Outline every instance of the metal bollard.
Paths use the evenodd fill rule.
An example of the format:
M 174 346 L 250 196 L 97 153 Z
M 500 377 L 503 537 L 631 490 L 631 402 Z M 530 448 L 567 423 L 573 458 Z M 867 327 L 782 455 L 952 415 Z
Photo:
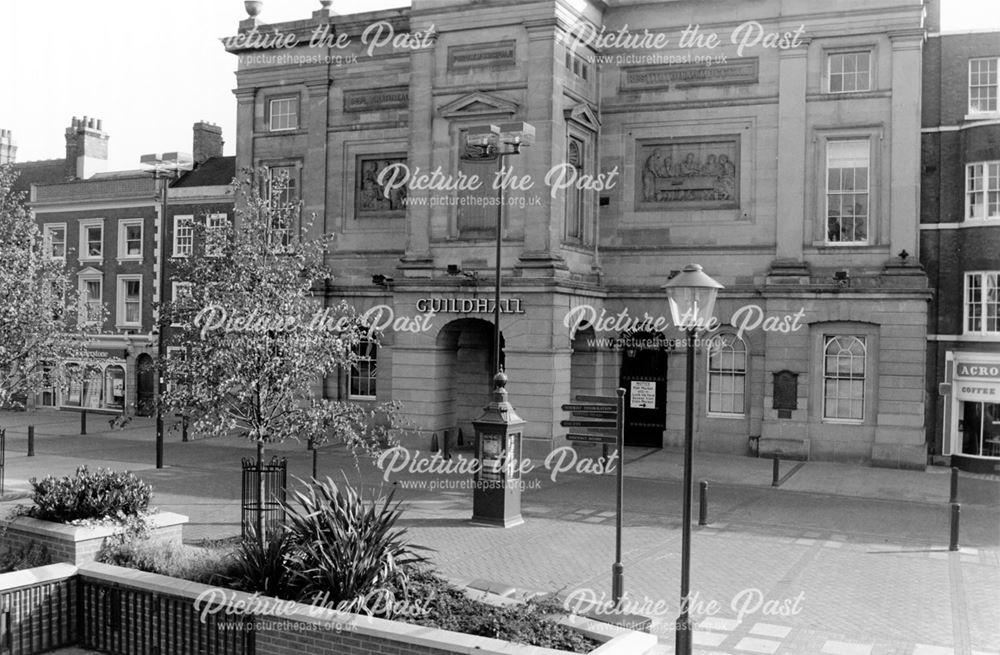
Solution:
M 35 437 L 33 425 L 28 425 L 28 437 L 27 456 L 31 457 L 35 455 L 34 441 Z
M 949 503 L 958 503 L 958 494 L 959 470 L 956 466 L 951 468 L 950 491 L 950 496 Z
M 961 506 L 957 503 L 951 503 L 951 530 L 949 550 L 952 551 L 959 551 L 959 533 L 960 511 Z
M 450 446 L 450 438 L 449 431 L 445 430 L 443 433 L 443 456 L 444 460 L 448 461 L 451 459 Z
M 435 431 L 432 435 L 430 450 L 431 453 L 437 453 L 439 450 L 438 436 Z
M 698 524 L 700 526 L 704 526 L 708 524 L 707 518 L 708 508 L 707 504 L 708 482 L 706 481 L 700 481 L 699 515 Z
M 775 457 L 773 459 L 772 482 L 772 486 L 775 487 L 779 486 L 780 466 L 780 462 L 779 458 Z
M 86 409 L 81 409 L 80 430 L 80 435 L 86 435 L 87 433 L 86 412 Z
M 185 414 L 182 418 L 182 442 L 189 442 L 188 429 L 188 419 Z

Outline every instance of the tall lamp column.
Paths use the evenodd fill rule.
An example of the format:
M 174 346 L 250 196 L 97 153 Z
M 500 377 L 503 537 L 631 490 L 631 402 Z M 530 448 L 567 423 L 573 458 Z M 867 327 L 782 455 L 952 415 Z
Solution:
M 666 292 L 674 325 L 685 330 L 687 350 L 686 357 L 686 376 L 682 535 L 680 590 L 680 613 L 676 624 L 675 655 L 692 655 L 692 633 L 689 613 L 690 579 L 693 427 L 695 338 L 698 330 L 706 326 L 713 313 L 717 293 L 723 286 L 704 273 L 700 265 L 689 264 L 663 287 Z

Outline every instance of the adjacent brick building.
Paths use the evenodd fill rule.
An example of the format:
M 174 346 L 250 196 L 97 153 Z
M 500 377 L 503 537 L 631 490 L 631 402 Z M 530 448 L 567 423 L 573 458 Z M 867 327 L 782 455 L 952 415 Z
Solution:
M 1000 465 L 1000 116 L 998 74 L 1000 67 L 1000 31 L 930 35 L 925 51 L 922 130 L 921 259 L 936 292 L 929 311 L 927 374 L 927 432 L 932 454 L 965 468 L 995 473 Z
M 251 17 L 227 46 L 238 56 L 237 165 L 286 170 L 316 230 L 337 235 L 330 303 L 345 298 L 387 326 L 385 342 L 371 358 L 326 386 L 329 397 L 360 400 L 400 399 L 424 436 L 413 444 L 426 448 L 434 434 L 465 432 L 489 398 L 494 247 L 498 192 L 490 187 L 498 163 L 473 161 L 479 150 L 466 139 L 481 126 L 525 121 L 536 127 L 535 143 L 503 161 L 518 177 L 531 176 L 532 189 L 504 189 L 502 354 L 513 404 L 526 421 L 525 454 L 542 455 L 567 441 L 560 406 L 578 394 L 607 394 L 620 385 L 628 390 L 627 443 L 657 447 L 681 442 L 683 427 L 684 368 L 661 287 L 673 272 L 693 260 L 726 286 L 716 309 L 725 346 L 697 358 L 696 447 L 745 454 L 750 443 L 767 452 L 918 468 L 926 465 L 925 394 L 928 283 L 917 256 L 924 4 L 910 0 L 845 1 L 834 12 L 807 0 L 744 2 L 603 2 L 415 0 L 410 8 L 334 17 L 324 8 L 299 21 L 267 26 Z M 435 173 L 453 184 L 429 191 L 427 180 L 399 187 L 389 181 L 404 163 L 413 177 Z M 295 35 L 298 46 L 273 49 L 251 47 L 250 33 Z M 479 189 L 458 189 L 462 175 L 486 181 Z M 646 315 L 667 320 L 639 326 Z M 590 182 L 558 186 L 559 178 Z

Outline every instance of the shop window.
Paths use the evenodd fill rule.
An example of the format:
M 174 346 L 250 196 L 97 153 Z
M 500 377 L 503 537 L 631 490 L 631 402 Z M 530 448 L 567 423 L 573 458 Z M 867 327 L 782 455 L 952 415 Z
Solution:
M 104 396 L 107 408 L 122 410 L 124 409 L 125 399 L 125 371 L 122 366 L 115 365 L 106 367 L 104 373 Z
M 353 348 L 355 359 L 349 370 L 348 381 L 348 399 L 372 400 L 376 398 L 377 359 L 378 345 L 366 338 L 362 338 Z
M 65 224 L 48 224 L 43 227 L 43 239 L 46 256 L 52 259 L 64 260 L 66 256 L 66 228 Z
M 972 334 L 993 335 L 1000 334 L 1000 287 L 1000 271 L 984 272 L 967 273 L 965 279 L 965 334 Z
M 36 392 L 35 399 L 36 406 L 45 407 L 55 407 L 57 403 L 56 391 L 53 379 L 53 372 L 54 368 L 52 364 L 43 362 L 41 366 L 41 376 L 39 386 Z
M 823 372 L 824 376 L 823 399 L 823 415 L 825 419 L 852 421 L 860 421 L 864 419 L 864 405 L 867 351 L 865 338 L 856 336 L 826 336 L 824 342 Z
M 962 438 L 962 454 L 966 455 L 1000 457 L 1000 403 L 965 401 L 962 404 L 958 427 Z
M 708 387 L 708 414 L 713 415 L 739 417 L 745 415 L 745 398 L 747 367 L 747 350 L 745 342 L 734 334 L 724 333 L 714 338 L 707 353 Z
M 871 90 L 870 52 L 865 51 L 851 52 L 833 53 L 828 56 L 828 69 L 829 93 L 863 92 Z
M 969 163 L 966 168 L 966 206 L 965 219 L 1000 219 L 1000 161 Z
M 298 96 L 289 96 L 270 99 L 268 106 L 269 108 L 269 131 L 281 131 L 294 130 L 299 127 L 299 100 Z
M 193 251 L 193 215 L 175 215 L 173 225 L 173 257 L 187 257 L 191 255 Z
M 827 221 L 826 240 L 828 244 L 866 244 L 869 239 L 869 141 L 865 139 L 853 140 L 835 140 L 827 142 L 826 173 L 827 184 L 826 193 L 826 215 Z
M 969 114 L 998 113 L 998 64 L 1000 58 L 994 57 L 969 59 Z

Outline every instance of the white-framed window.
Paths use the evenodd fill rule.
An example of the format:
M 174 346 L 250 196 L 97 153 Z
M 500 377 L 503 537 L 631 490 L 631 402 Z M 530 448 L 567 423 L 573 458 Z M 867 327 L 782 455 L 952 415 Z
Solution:
M 79 259 L 82 261 L 97 261 L 103 259 L 103 242 L 104 236 L 103 223 L 103 219 L 89 219 L 80 221 L 80 238 Z
M 355 359 L 348 372 L 348 398 L 358 400 L 374 400 L 376 396 L 377 361 L 378 345 L 366 338 L 362 338 L 353 348 Z
M 66 256 L 66 223 L 59 223 L 57 224 L 47 224 L 43 226 L 43 240 L 45 256 L 51 259 L 65 260 Z
M 864 407 L 867 355 L 867 345 L 865 336 L 843 335 L 826 335 L 824 339 L 823 362 L 823 418 L 838 421 L 861 422 L 864 418 Z
M 871 51 L 840 52 L 828 54 L 828 87 L 829 93 L 844 93 L 869 91 L 871 87 Z
M 712 338 L 711 345 L 707 350 L 707 410 L 709 415 L 732 417 L 745 417 L 745 404 L 747 369 L 747 347 L 742 339 L 731 333 L 722 333 Z
M 269 237 L 271 246 L 278 250 L 283 250 L 289 247 L 293 238 L 294 223 L 297 213 L 296 207 L 299 197 L 299 167 L 295 165 L 279 165 L 277 166 L 268 166 L 268 180 L 267 195 L 270 202 L 272 214 L 272 223 Z
M 173 257 L 186 257 L 191 255 L 193 251 L 193 241 L 194 237 L 193 222 L 193 215 L 174 215 L 173 220 Z
M 171 301 L 174 305 L 173 312 L 176 320 L 180 310 L 186 310 L 186 307 L 181 307 L 181 303 L 192 296 L 193 282 L 173 281 L 171 284 Z M 170 324 L 173 327 L 180 327 L 185 324 L 176 321 Z
M 966 272 L 965 281 L 964 318 L 964 334 L 995 335 L 1000 334 L 1000 271 Z
M 969 163 L 966 167 L 966 204 L 965 219 L 991 219 L 1000 218 L 1000 160 Z
M 870 143 L 868 139 L 853 139 L 849 140 L 829 140 L 826 147 L 826 243 L 831 244 L 862 244 L 869 242 L 870 208 L 869 177 L 870 161 Z
M 123 260 L 141 260 L 143 255 L 143 219 L 121 219 L 118 224 L 118 259 Z
M 299 100 L 298 96 L 287 96 L 285 97 L 273 98 L 269 100 L 269 131 L 284 131 L 297 129 L 299 125 L 298 115 L 299 105 Z
M 969 114 L 997 113 L 1000 108 L 998 104 L 998 65 L 1000 58 L 995 57 L 969 59 Z
M 103 306 L 103 280 L 101 274 L 84 274 L 79 276 L 80 315 L 79 320 L 79 325 L 92 327 L 100 325 L 102 320 Z
M 206 224 L 205 239 L 206 237 L 205 252 L 206 256 L 211 257 L 217 257 L 222 255 L 226 230 L 229 224 L 228 214 L 224 213 L 211 213 L 206 216 Z
M 123 327 L 140 327 L 142 315 L 142 275 L 119 275 L 117 279 L 118 288 L 117 299 L 117 316 L 116 325 Z

